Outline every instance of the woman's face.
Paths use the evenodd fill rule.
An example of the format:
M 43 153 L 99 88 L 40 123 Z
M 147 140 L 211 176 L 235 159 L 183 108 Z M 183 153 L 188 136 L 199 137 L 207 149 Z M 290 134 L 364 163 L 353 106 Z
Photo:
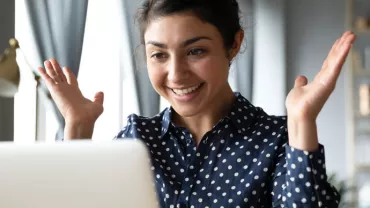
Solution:
M 175 15 L 167 16 L 152 20 L 146 31 L 144 36 L 146 49 L 147 65 L 150 79 L 155 90 L 168 101 L 179 115 L 187 117 L 192 116 L 210 109 L 213 105 L 222 101 L 224 97 L 230 97 L 229 93 L 228 76 L 230 59 L 227 55 L 222 37 L 217 28 L 210 24 L 202 21 L 194 15 L 188 14 Z

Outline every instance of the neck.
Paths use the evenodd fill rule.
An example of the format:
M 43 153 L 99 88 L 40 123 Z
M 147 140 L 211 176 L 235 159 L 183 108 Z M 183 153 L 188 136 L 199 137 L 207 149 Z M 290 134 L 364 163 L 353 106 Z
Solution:
M 174 112 L 173 117 L 173 122 L 178 126 L 182 126 L 186 128 L 193 136 L 194 141 L 199 144 L 203 136 L 209 131 L 222 119 L 229 114 L 232 106 L 236 98 L 230 86 L 228 84 L 226 89 L 218 94 L 221 95 L 226 95 L 222 97 L 217 97 L 217 100 L 212 101 L 212 107 L 203 110 L 197 114 L 189 117 L 184 117 Z

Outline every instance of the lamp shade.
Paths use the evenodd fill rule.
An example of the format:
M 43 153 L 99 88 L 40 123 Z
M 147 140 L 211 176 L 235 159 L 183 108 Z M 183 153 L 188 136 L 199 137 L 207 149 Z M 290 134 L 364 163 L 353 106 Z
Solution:
M 10 47 L 5 50 L 4 54 L 0 55 L 0 97 L 14 97 L 14 96 L 18 90 L 19 83 L 20 79 L 20 73 L 18 65 L 16 61 L 16 51 L 19 47 L 18 41 L 15 39 L 10 39 L 9 42 Z

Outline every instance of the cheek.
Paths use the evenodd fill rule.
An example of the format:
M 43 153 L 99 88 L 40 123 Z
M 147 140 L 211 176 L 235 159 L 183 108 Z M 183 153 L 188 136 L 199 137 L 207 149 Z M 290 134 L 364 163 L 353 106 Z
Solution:
M 163 84 L 165 79 L 165 77 L 164 70 L 157 66 L 148 64 L 148 72 L 149 78 L 152 84 L 156 91 L 158 91 Z
M 227 59 L 218 57 L 214 56 L 216 57 L 210 57 L 203 60 L 197 64 L 198 73 L 197 74 L 204 80 L 209 83 L 218 83 L 226 81 L 228 77 L 228 71 L 229 71 Z

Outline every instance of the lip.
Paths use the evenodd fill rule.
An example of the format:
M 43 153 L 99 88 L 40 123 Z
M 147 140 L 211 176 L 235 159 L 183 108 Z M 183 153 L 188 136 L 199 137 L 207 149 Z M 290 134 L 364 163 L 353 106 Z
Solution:
M 187 89 L 200 85 L 204 84 L 203 83 L 192 85 L 185 87 L 167 87 L 172 90 L 172 89 L 181 90 Z
M 169 89 L 171 92 L 176 101 L 181 102 L 189 102 L 195 99 L 200 93 L 203 88 L 203 87 L 205 83 L 201 83 L 198 89 L 195 91 L 188 94 L 182 95 L 181 96 L 177 94 L 172 90 L 173 88 L 169 88 Z M 189 87 L 185 88 L 174 88 L 175 89 L 188 89 Z M 198 85 L 193 85 L 196 86 Z

